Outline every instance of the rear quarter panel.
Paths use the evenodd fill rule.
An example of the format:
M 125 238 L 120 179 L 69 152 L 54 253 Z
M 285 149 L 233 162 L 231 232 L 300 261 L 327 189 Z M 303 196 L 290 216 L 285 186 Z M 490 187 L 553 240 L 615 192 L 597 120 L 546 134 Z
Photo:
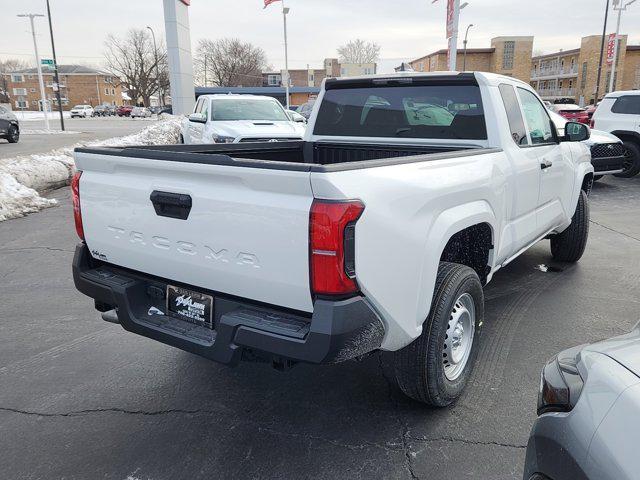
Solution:
M 419 336 L 430 308 L 440 256 L 450 237 L 455 233 L 474 224 L 485 222 L 491 226 L 493 232 L 501 232 L 507 195 L 508 162 L 503 152 L 485 154 L 330 173 L 311 173 L 311 181 L 314 197 L 328 199 L 360 199 L 365 205 L 365 211 L 356 225 L 356 267 L 359 286 L 386 322 L 386 335 L 381 348 L 395 351 Z

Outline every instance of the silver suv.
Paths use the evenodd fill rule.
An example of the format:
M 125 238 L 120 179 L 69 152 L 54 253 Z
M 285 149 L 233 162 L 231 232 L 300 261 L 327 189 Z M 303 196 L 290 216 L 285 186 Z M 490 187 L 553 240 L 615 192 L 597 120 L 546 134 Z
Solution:
M 9 110 L 5 107 L 0 105 L 0 138 L 7 139 L 9 143 L 17 143 L 19 139 L 20 129 L 18 120 L 14 114 Z
M 625 154 L 624 171 L 615 175 L 627 178 L 632 177 L 640 172 L 640 91 L 618 91 L 607 94 L 598 107 L 592 118 L 591 127 L 611 133 L 622 140 L 625 148 Z

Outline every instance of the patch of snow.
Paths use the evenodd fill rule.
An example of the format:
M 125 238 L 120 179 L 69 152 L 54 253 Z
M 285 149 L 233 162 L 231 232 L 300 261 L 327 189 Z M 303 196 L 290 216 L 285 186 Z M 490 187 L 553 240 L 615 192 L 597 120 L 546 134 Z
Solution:
M 31 111 L 13 110 L 13 112 L 20 121 L 29 121 L 44 120 L 44 112 L 40 111 Z M 52 111 L 48 113 L 48 119 L 54 119 L 59 118 L 59 111 Z M 70 118 L 70 111 L 63 111 L 63 118 Z
M 0 161 L 0 221 L 22 216 L 56 204 L 55 200 L 42 198 L 38 193 L 68 185 L 71 177 L 76 170 L 73 155 L 74 148 L 83 146 L 114 147 L 172 144 L 178 143 L 182 117 L 164 114 L 158 121 L 135 134 L 98 141 L 81 142 L 72 146 L 54 150 L 44 154 L 35 154 L 16 157 Z
M 21 184 L 11 175 L 7 173 L 0 173 L 0 221 L 19 217 L 36 212 L 42 209 L 57 204 L 56 200 L 43 198 L 36 191 Z
M 74 131 L 64 130 L 66 131 L 58 130 L 47 130 L 41 129 L 39 130 L 21 130 L 20 135 L 54 135 L 60 134 L 64 135 L 73 134 L 77 134 L 82 133 L 78 131 Z

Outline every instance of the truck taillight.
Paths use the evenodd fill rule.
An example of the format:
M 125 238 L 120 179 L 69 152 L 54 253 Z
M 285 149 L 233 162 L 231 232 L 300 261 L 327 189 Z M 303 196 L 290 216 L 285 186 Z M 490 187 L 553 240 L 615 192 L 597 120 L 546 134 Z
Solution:
M 71 186 L 73 207 L 75 226 L 77 234 L 81 240 L 84 240 L 84 235 L 80 202 L 80 178 L 82 174 L 82 171 L 77 171 L 73 176 L 71 180 Z
M 311 285 L 312 293 L 322 295 L 342 295 L 354 293 L 358 288 L 355 278 L 355 224 L 364 210 L 364 205 L 359 201 L 336 201 L 314 200 L 310 214 L 310 253 Z

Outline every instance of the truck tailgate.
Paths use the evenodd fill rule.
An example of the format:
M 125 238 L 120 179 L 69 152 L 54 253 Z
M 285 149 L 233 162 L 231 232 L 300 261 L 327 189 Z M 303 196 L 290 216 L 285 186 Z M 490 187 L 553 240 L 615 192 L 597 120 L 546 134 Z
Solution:
M 81 209 L 86 242 L 93 256 L 109 263 L 193 286 L 302 311 L 311 312 L 313 308 L 309 285 L 309 212 L 313 197 L 308 172 L 167 161 L 80 152 L 76 152 L 76 166 L 83 172 L 80 181 Z M 186 219 L 174 218 L 177 207 L 179 214 L 189 214 Z M 181 203 L 179 207 L 171 206 L 174 201 Z

